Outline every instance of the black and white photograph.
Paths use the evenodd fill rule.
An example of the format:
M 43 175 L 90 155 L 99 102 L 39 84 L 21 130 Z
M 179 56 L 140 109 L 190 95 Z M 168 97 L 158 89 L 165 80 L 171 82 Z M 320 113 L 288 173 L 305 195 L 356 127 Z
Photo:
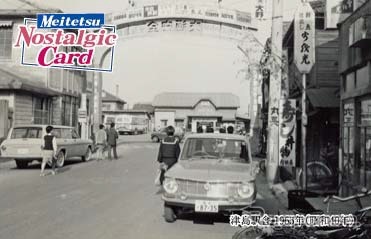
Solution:
M 371 0 L 63 0 L 0 0 L 0 239 L 11 239 L 276 239 L 371 239 Z

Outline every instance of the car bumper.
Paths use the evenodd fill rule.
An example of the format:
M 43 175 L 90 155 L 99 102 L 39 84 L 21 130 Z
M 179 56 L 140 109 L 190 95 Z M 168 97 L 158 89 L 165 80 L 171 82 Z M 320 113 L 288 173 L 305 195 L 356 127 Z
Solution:
M 0 160 L 3 161 L 14 160 L 25 161 L 42 160 L 42 157 L 38 156 L 27 156 L 29 157 L 24 156 L 20 156 L 4 155 L 5 156 L 0 156 Z
M 177 198 L 168 197 L 164 195 L 163 194 L 162 198 L 166 204 L 170 206 L 182 208 L 187 210 L 194 211 L 195 207 L 195 202 L 196 200 L 200 200 L 213 201 L 218 203 L 219 212 L 224 212 L 241 211 L 245 210 L 252 206 L 255 202 L 255 199 L 251 199 L 244 201 L 237 201 L 217 200 L 208 198 L 204 198 L 194 199 L 196 198 L 181 200 Z

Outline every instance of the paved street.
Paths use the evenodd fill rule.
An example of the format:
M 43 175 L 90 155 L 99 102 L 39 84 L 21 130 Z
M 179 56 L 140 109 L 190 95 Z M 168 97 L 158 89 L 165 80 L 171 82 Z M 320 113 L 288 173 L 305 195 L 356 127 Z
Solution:
M 157 168 L 156 157 L 159 144 L 151 142 L 148 135 L 120 136 L 123 143 L 118 148 L 120 159 L 116 161 L 91 161 L 83 164 L 79 161 L 67 163 L 61 172 L 55 176 L 39 177 L 40 164 L 36 163 L 26 170 L 16 169 L 14 161 L 0 163 L 0 238 L 24 239 L 59 238 L 63 239 L 72 238 L 76 239 L 113 238 L 208 238 L 213 239 L 224 238 L 231 238 L 237 229 L 231 227 L 228 222 L 228 218 L 219 216 L 215 219 L 203 216 L 187 215 L 171 224 L 165 222 L 162 216 L 163 205 L 157 188 L 153 182 Z M 264 177 L 260 176 L 258 180 L 259 195 L 257 204 L 265 207 L 268 213 L 276 213 L 282 207 L 273 197 L 265 186 Z

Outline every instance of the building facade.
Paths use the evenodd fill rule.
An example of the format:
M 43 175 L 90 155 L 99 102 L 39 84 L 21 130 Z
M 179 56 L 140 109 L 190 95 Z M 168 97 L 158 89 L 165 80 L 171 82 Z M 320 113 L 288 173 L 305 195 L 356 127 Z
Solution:
M 216 129 L 223 126 L 236 123 L 236 114 L 239 107 L 239 98 L 231 93 L 163 93 L 155 96 L 153 103 L 154 110 L 155 128 L 156 130 L 170 125 L 181 128 L 187 131 L 196 132 L 198 127 L 202 126 L 209 127 Z
M 341 111 L 340 115 L 341 125 L 341 153 L 342 155 L 340 165 L 343 180 L 345 185 L 342 189 L 342 194 L 352 194 L 360 190 L 360 187 L 366 187 L 371 190 L 371 75 L 371 1 L 369 0 L 357 9 L 339 25 L 340 35 L 340 47 L 339 68 L 341 87 Z
M 102 112 L 119 111 L 125 110 L 124 109 L 124 105 L 125 107 L 126 102 L 117 96 L 114 95 L 106 91 L 103 91 L 102 94 Z
M 310 190 L 328 190 L 336 188 L 337 180 L 336 175 L 338 164 L 339 132 L 339 115 L 340 95 L 339 90 L 340 84 L 338 78 L 338 62 L 339 38 L 337 29 L 325 29 L 324 14 L 324 1 L 315 1 L 310 3 L 315 13 L 315 63 L 309 74 L 307 74 L 306 89 L 306 95 L 307 99 L 306 104 L 307 123 L 306 127 L 307 131 L 306 136 L 306 159 L 308 163 L 319 161 L 327 165 L 333 174 L 331 179 L 326 182 L 324 182 L 315 177 L 307 176 L 307 188 Z M 285 58 L 283 69 L 283 80 L 287 78 L 287 83 L 281 85 L 288 87 L 288 89 L 282 89 L 283 92 L 288 92 L 288 99 L 295 99 L 297 103 L 296 120 L 296 138 L 295 142 L 296 148 L 296 170 L 291 168 L 288 170 L 296 180 L 299 185 L 303 183 L 299 172 L 303 167 L 302 136 L 301 132 L 302 118 L 301 110 L 303 89 L 302 84 L 302 75 L 298 70 L 294 61 L 294 39 L 295 33 L 294 22 L 291 23 L 284 35 L 283 42 L 283 47 Z M 266 86 L 262 89 L 266 91 L 270 87 L 267 79 Z M 266 74 L 266 78 L 269 79 L 269 74 Z M 268 115 L 265 109 L 264 115 Z M 332 149 L 331 157 L 329 152 Z
M 18 26 L 23 23 L 25 17 L 31 18 L 35 18 L 37 13 L 48 12 L 62 12 L 57 9 L 40 9 L 28 3 L 25 4 L 17 1 L 6 2 L 0 8 L 0 100 L 7 100 L 9 109 L 9 121 L 8 126 L 23 124 L 44 124 L 65 125 L 79 128 L 78 117 L 78 113 L 81 103 L 81 95 L 90 93 L 89 89 L 92 85 L 87 76 L 87 72 L 53 68 L 29 67 L 20 65 L 21 53 L 21 49 L 12 47 L 18 34 Z M 35 48 L 28 48 L 25 52 L 25 62 L 29 59 L 35 59 L 39 49 Z M 64 51 L 74 51 L 82 49 L 71 49 L 75 47 L 64 47 Z M 89 97 L 84 97 L 88 109 L 89 111 Z

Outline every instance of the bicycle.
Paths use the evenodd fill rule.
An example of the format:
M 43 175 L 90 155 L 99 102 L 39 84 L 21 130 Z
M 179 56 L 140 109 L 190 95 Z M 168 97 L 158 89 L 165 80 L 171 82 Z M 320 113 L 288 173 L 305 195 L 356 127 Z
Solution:
M 279 238 L 298 239 L 360 239 L 371 239 L 371 218 L 366 214 L 371 211 L 371 206 L 367 207 L 363 207 L 360 199 L 366 197 L 371 196 L 371 190 L 367 191 L 363 190 L 363 192 L 349 197 L 327 196 L 323 202 L 327 204 L 327 213 L 329 212 L 330 202 L 333 200 L 341 202 L 345 202 L 356 199 L 359 209 L 352 214 L 357 218 L 357 223 L 352 227 L 303 227 L 299 228 L 285 227 L 278 228 L 274 227 L 261 228 L 257 227 L 249 227 L 238 232 L 233 237 L 233 239 L 275 239 Z

